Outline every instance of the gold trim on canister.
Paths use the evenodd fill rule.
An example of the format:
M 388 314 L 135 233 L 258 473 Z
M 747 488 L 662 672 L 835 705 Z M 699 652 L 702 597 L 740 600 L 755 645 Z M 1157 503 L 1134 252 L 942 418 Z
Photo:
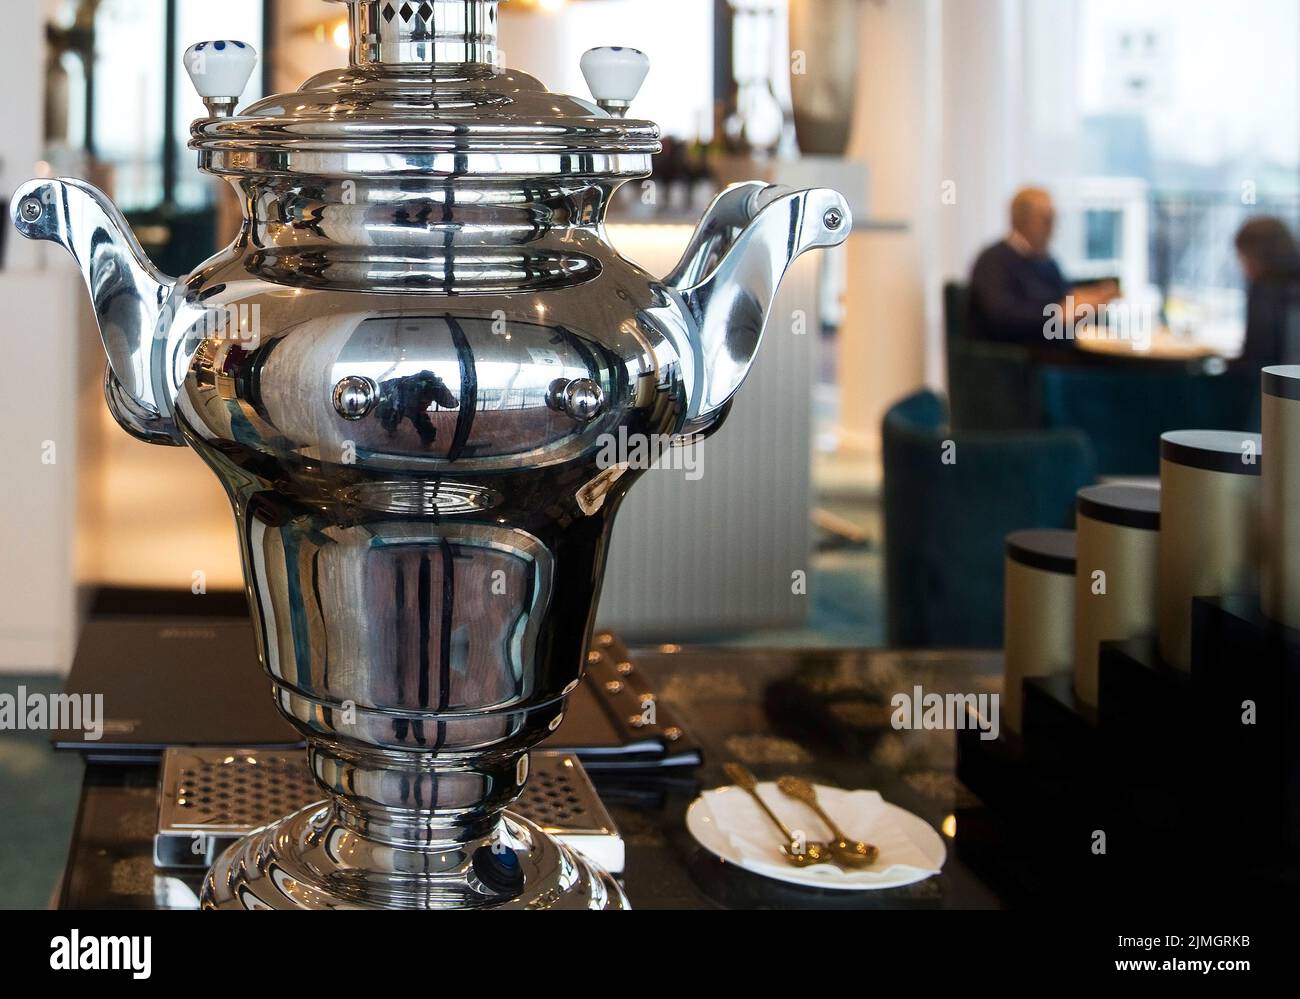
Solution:
M 1077 560 L 1075 587 L 1074 688 L 1077 698 L 1093 707 L 1098 701 L 1099 647 L 1102 641 L 1125 640 L 1154 633 L 1156 625 L 1157 540 L 1160 521 L 1160 490 L 1156 487 L 1109 484 L 1087 487 L 1079 491 L 1076 510 Z
M 1167 664 L 1184 671 L 1191 667 L 1191 610 L 1193 597 L 1254 592 L 1257 582 L 1261 454 L 1261 435 L 1247 432 L 1186 430 L 1169 432 L 1161 436 L 1161 517 L 1158 546 L 1158 629 L 1160 654 Z
M 1076 536 L 1073 530 L 1026 530 L 1011 533 L 1006 540 L 1004 631 L 1005 667 L 1001 717 L 1004 725 L 1012 732 L 1022 731 L 1023 679 L 1070 672 L 1073 658 L 1073 626 L 1075 591 Z
M 1262 446 L 1277 459 L 1264 465 L 1261 476 L 1262 531 L 1259 583 L 1261 608 L 1266 616 L 1291 628 L 1300 628 L 1300 365 L 1265 367 L 1262 372 Z

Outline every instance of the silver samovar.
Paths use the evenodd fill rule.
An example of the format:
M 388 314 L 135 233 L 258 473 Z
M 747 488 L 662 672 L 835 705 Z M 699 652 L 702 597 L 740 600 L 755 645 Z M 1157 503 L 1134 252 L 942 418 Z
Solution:
M 632 48 L 592 49 L 582 65 L 598 103 L 550 93 L 530 76 L 496 66 L 497 0 L 349 0 L 350 64 L 235 112 L 256 55 L 240 41 L 200 42 L 185 59 L 210 115 L 191 127 L 201 170 L 228 179 L 243 200 L 244 222 L 236 240 L 184 278 L 168 278 L 153 266 L 103 193 L 75 180 L 32 180 L 15 195 L 11 217 L 24 236 L 60 243 L 82 268 L 107 353 L 106 401 L 121 426 L 144 442 L 193 447 L 220 478 L 232 503 L 261 656 L 281 712 L 301 733 L 325 800 L 256 831 L 218 857 L 201 897 L 206 908 L 454 907 L 621 908 L 628 903 L 614 880 L 529 822 L 505 811 L 528 776 L 528 751 L 556 728 L 582 672 L 616 509 L 639 470 L 600 458 L 610 438 L 684 439 L 717 430 L 752 363 L 780 280 L 798 254 L 844 242 L 852 223 L 845 199 L 831 190 L 792 191 L 754 183 L 731 186 L 711 206 L 674 271 L 659 279 L 618 254 L 604 236 L 605 210 L 622 182 L 647 176 L 659 142 L 655 124 L 623 118 L 649 66 Z

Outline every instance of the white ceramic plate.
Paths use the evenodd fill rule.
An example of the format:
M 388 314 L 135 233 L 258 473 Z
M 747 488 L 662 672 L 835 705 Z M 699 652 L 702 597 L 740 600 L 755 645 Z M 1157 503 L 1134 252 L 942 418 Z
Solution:
M 863 871 L 846 871 L 828 863 L 804 868 L 783 864 L 779 853 L 780 835 L 774 826 L 770 826 L 771 851 L 763 855 L 751 854 L 719 825 L 703 797 L 699 797 L 687 808 L 686 823 L 688 830 L 701 846 L 719 858 L 758 875 L 796 885 L 846 891 L 876 890 L 899 887 L 926 879 L 934 873 L 911 867 L 891 866 L 891 860 L 884 851 L 875 864 Z M 936 869 L 941 868 L 946 858 L 946 847 L 941 837 L 929 823 L 910 812 L 885 801 L 884 806 L 895 826 L 916 845 Z M 776 793 L 774 784 L 765 782 L 759 785 L 767 801 Z M 740 787 L 718 788 L 723 793 L 746 794 Z M 817 786 L 819 794 L 829 789 Z

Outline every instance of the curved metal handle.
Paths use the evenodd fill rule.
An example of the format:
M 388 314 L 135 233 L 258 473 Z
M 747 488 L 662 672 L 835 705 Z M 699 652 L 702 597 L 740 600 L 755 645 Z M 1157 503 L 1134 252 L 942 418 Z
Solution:
M 851 213 L 844 197 L 828 188 L 793 191 L 783 187 L 753 182 L 731 186 L 717 198 L 698 227 L 683 258 L 664 282 L 679 293 L 695 329 L 690 332 L 693 382 L 682 434 L 709 434 L 721 424 L 731 400 L 751 368 L 781 280 L 794 259 L 806 251 L 840 245 L 852 229 Z
M 754 181 L 733 184 L 716 197 L 702 218 L 677 265 L 664 279 L 665 283 L 680 290 L 696 285 L 711 271 L 742 230 L 752 222 L 761 210 L 783 195 L 794 193 L 791 188 Z
M 20 186 L 13 199 L 10 215 L 19 233 L 28 238 L 57 243 L 71 254 L 91 295 L 93 309 L 110 366 L 104 389 L 113 415 L 129 433 L 149 443 L 183 445 L 184 439 L 172 416 L 173 390 L 161 374 L 160 349 L 166 344 L 158 335 L 175 281 L 160 272 L 145 254 L 119 211 L 100 190 L 73 179 L 37 179 Z

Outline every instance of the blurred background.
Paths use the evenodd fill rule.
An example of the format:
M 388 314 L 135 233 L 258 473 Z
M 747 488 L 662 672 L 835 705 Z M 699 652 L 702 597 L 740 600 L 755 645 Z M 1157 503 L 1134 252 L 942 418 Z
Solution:
M 709 199 L 726 183 L 749 178 L 840 188 L 855 206 L 856 230 L 843 250 L 799 263 L 752 379 L 725 431 L 705 446 L 699 482 L 665 468 L 632 494 L 620 524 L 600 619 L 636 640 L 819 645 L 999 645 L 1003 524 L 1057 526 L 1040 490 L 1076 488 L 1075 479 L 1155 475 L 1154 433 L 1174 427 L 1249 423 L 1258 366 L 1240 368 L 1251 287 L 1233 239 L 1244 222 L 1262 216 L 1296 226 L 1300 177 L 1300 0 L 1241 0 L 1231 5 L 1136 0 L 513 0 L 502 7 L 503 61 L 559 90 L 586 96 L 577 60 L 591 45 L 630 44 L 646 50 L 654 67 L 632 113 L 659 122 L 666 142 L 650 184 L 628 184 L 609 221 L 615 245 L 655 273 L 667 272 Z M 0 668 L 27 673 L 67 669 L 81 617 L 101 589 L 233 591 L 242 581 L 227 501 L 193 452 L 140 445 L 114 427 L 101 399 L 102 352 L 74 269 L 62 252 L 8 238 L 0 278 L 12 430 L 0 444 L 13 479 L 0 523 L 7 566 L 0 576 Z M 251 41 L 263 58 L 244 100 L 296 88 L 310 75 L 347 62 L 342 6 L 312 0 L 33 0 L 7 12 L 11 52 L 0 70 L 10 100 L 0 132 L 0 194 L 38 173 L 85 177 L 109 192 L 163 271 L 183 275 L 233 237 L 239 210 L 221 183 L 198 173 L 186 145 L 190 121 L 204 113 L 180 66 L 189 43 L 218 36 Z M 970 268 L 981 249 L 1007 236 L 1010 197 L 1032 183 L 1055 204 L 1051 254 L 1072 282 L 1114 282 L 1106 301 L 1154 315 L 1155 339 L 1141 352 L 1128 343 L 1068 343 L 1045 358 L 1037 345 L 971 333 Z M 915 455 L 960 429 L 988 451 L 957 493 L 917 478 Z M 1036 480 L 1003 463 L 1027 458 Z M 1064 460 L 1052 446 L 1082 441 Z

